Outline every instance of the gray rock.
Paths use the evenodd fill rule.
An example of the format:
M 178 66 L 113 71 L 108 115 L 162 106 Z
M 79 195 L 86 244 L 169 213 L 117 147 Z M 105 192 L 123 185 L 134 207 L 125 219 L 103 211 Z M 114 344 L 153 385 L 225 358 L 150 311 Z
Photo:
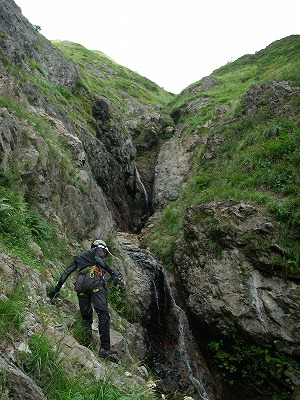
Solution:
M 177 281 L 181 286 L 190 315 L 193 316 L 193 324 L 200 338 L 206 335 L 225 337 L 230 334 L 229 321 L 236 327 L 239 336 L 249 338 L 260 347 L 270 343 L 286 343 L 286 347 L 276 349 L 284 356 L 291 353 L 291 349 L 295 349 L 294 359 L 297 363 L 296 349 L 300 346 L 300 285 L 291 276 L 287 278 L 285 270 L 273 269 L 274 254 L 285 252 L 274 232 L 275 222 L 264 210 L 247 203 L 237 203 L 230 201 L 221 201 L 188 208 L 185 218 L 183 235 L 177 243 L 175 253 L 176 273 Z M 289 381 L 298 385 L 297 378 L 289 368 L 284 372 L 289 375 Z
M 2 387 L 1 394 L 1 399 L 6 400 L 12 399 L 33 400 L 47 400 L 42 391 L 30 377 L 25 374 L 18 368 L 8 359 L 1 353 L 0 358 L 0 370 L 1 376 L 5 376 L 5 387 Z
M 167 142 L 163 144 L 159 153 L 155 169 L 154 193 L 153 198 L 153 202 L 156 210 L 163 208 L 169 201 L 176 200 L 180 190 L 184 185 L 185 181 L 189 175 L 195 156 L 195 150 L 206 140 L 202 136 L 200 139 L 199 135 L 192 135 L 187 138 L 182 138 L 181 135 L 185 127 L 181 127 L 176 131 L 174 136 Z
M 291 400 L 300 400 L 300 388 L 299 388 L 295 390 L 292 395 Z
M 284 112 L 285 113 L 289 110 L 292 115 L 293 111 L 294 113 L 292 104 L 289 104 L 289 100 L 298 98 L 300 94 L 300 87 L 290 87 L 287 82 L 278 82 L 275 81 L 267 83 L 252 86 L 245 94 L 242 98 L 242 103 L 246 113 L 249 114 L 255 114 L 264 109 L 266 109 L 273 115 L 279 115 Z

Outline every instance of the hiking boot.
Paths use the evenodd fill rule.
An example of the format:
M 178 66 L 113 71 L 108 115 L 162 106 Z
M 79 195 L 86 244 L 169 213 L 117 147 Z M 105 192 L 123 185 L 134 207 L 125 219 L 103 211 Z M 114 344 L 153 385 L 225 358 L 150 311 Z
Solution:
M 119 360 L 116 354 L 113 352 L 112 351 L 101 348 L 99 351 L 99 356 L 102 358 L 107 359 L 107 360 L 112 362 L 119 363 Z

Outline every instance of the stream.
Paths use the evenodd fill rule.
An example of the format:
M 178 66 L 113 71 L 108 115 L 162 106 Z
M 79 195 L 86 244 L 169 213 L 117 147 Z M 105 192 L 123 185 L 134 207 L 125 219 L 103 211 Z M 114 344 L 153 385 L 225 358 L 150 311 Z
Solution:
M 189 396 L 196 400 L 220 400 L 221 396 L 203 357 L 192 335 L 184 308 L 177 291 L 173 274 L 165 269 L 163 265 L 148 252 L 129 242 L 122 246 L 127 252 L 130 258 L 140 273 L 147 281 L 145 285 L 149 288 L 151 294 L 149 308 L 145 312 L 144 325 L 146 329 L 147 357 L 146 362 L 154 373 L 159 379 L 157 383 L 157 394 L 168 394 L 168 399 L 174 399 L 182 396 Z

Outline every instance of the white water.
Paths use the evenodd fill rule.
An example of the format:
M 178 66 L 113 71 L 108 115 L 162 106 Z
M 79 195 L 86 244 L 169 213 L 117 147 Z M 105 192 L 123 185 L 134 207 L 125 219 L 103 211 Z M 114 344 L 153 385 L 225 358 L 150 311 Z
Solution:
M 264 307 L 263 303 L 260 297 L 259 298 L 258 290 L 261 285 L 260 278 L 258 271 L 253 271 L 252 278 L 250 282 L 250 292 L 252 299 L 252 304 L 255 308 L 257 313 L 258 319 L 262 322 L 264 322 L 266 318 Z
M 153 280 L 153 284 L 154 292 L 155 296 L 156 306 L 158 310 L 158 312 L 160 312 L 160 308 L 159 304 L 158 293 L 155 282 Z
M 140 175 L 138 171 L 136 165 L 135 167 L 135 171 L 137 180 L 141 187 L 143 191 L 145 199 L 145 209 L 147 213 L 149 201 L 148 196 L 148 194 L 142 181 L 141 180 Z
M 194 376 L 191 366 L 192 362 L 186 347 L 186 343 L 188 331 L 189 330 L 187 318 L 183 310 L 177 305 L 171 288 L 166 278 L 166 284 L 172 304 L 175 315 L 178 322 L 178 328 L 179 332 L 178 339 L 178 344 L 180 356 L 192 382 L 202 400 L 210 400 L 204 388 L 203 383 Z
M 162 325 L 160 315 L 160 307 L 158 293 L 156 285 L 154 281 L 152 281 L 153 285 L 155 299 L 157 311 L 159 312 L 157 312 L 158 318 L 158 322 L 160 328 Z
M 189 383 L 194 388 L 197 393 L 197 398 L 203 400 L 215 400 L 215 397 L 209 397 L 205 390 L 203 382 L 208 380 L 209 388 L 214 386 L 208 371 L 204 368 L 205 362 L 201 363 L 201 355 L 197 353 L 197 348 L 190 330 L 187 318 L 183 309 L 177 304 L 175 299 L 176 293 L 172 282 L 174 278 L 165 271 L 164 276 L 164 288 L 166 293 L 161 293 L 162 288 L 159 287 L 155 281 L 155 270 L 156 272 L 160 269 L 154 266 L 152 255 L 148 261 L 146 253 L 140 251 L 141 258 L 131 256 L 138 250 L 132 253 L 132 245 L 127 246 L 127 241 L 125 248 L 136 266 L 139 267 L 144 274 L 149 268 L 151 279 L 151 291 L 153 304 L 156 308 L 156 316 L 157 320 L 153 322 L 155 335 L 158 335 L 157 344 L 159 350 L 161 343 L 159 338 L 163 339 L 169 335 L 164 332 L 167 326 L 162 326 L 165 324 L 164 317 L 168 318 L 169 315 L 164 315 L 166 304 L 165 295 L 170 303 L 172 316 L 172 323 L 175 324 L 169 327 L 172 332 L 172 340 L 171 347 L 166 349 L 161 348 L 162 354 L 166 350 L 165 354 L 168 359 L 166 365 L 166 370 L 162 363 L 159 371 L 170 372 L 170 382 L 173 378 L 172 371 L 173 364 L 176 369 L 182 369 L 184 385 L 185 387 L 187 375 L 189 378 Z M 190 345 L 195 346 L 195 350 L 189 353 Z M 173 344 L 173 336 L 177 342 Z M 175 375 L 177 376 L 176 370 Z

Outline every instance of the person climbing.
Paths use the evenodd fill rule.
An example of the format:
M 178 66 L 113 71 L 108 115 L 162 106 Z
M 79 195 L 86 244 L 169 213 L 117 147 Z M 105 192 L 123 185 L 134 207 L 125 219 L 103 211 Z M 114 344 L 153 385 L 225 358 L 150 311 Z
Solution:
M 92 340 L 93 306 L 98 316 L 98 327 L 100 339 L 100 343 L 99 356 L 112 361 L 117 362 L 119 358 L 110 350 L 110 319 L 107 298 L 107 284 L 105 275 L 105 271 L 109 273 L 113 279 L 114 285 L 118 285 L 119 281 L 118 277 L 105 260 L 111 254 L 106 244 L 103 240 L 97 239 L 91 243 L 91 249 L 83 252 L 73 260 L 73 261 L 65 270 L 54 288 L 48 292 L 48 296 L 51 300 L 56 297 L 65 281 L 76 269 L 78 274 L 75 284 L 75 290 L 77 293 L 80 311 L 87 341 L 86 345 L 90 344 Z

